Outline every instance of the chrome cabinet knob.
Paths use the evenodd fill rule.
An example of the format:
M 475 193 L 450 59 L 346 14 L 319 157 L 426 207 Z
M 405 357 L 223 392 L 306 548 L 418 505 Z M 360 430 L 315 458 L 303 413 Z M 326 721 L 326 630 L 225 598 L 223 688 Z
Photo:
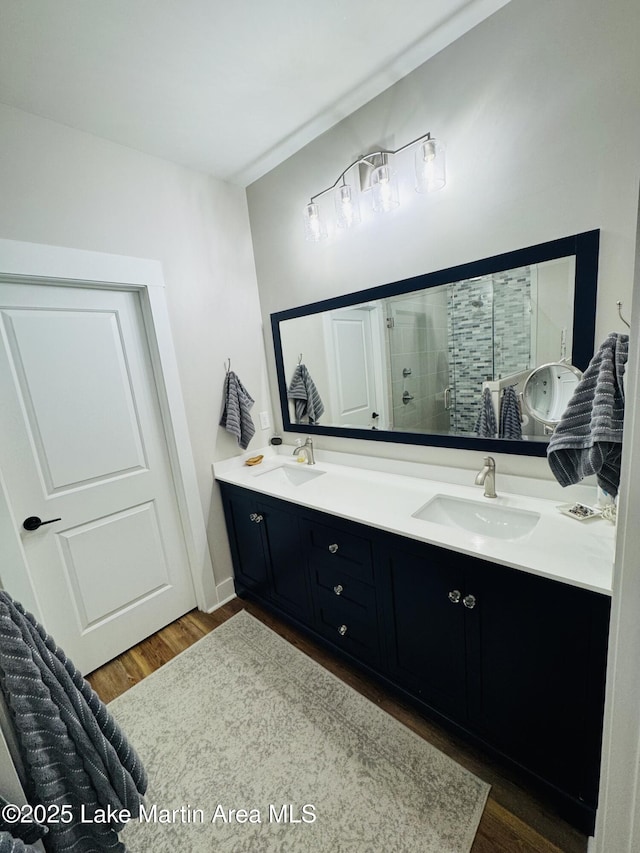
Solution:
M 346 634 L 348 629 L 346 625 L 342 624 L 338 629 L 338 633 L 342 636 Z
M 339 585 L 334 586 L 333 590 L 336 595 L 339 596 L 342 594 L 344 588 L 341 584 L 337 584 Z
M 459 603 L 461 597 L 461 593 L 458 589 L 454 589 L 448 593 L 448 597 L 451 602 L 455 604 Z
M 259 523 L 263 521 L 263 516 L 260 514 L 255 513 L 251 513 L 249 517 L 251 521 L 255 523 Z
M 476 605 L 477 601 L 475 596 L 471 594 L 464 597 L 463 602 L 464 606 L 469 609 L 473 609 Z
M 338 550 L 338 544 L 330 544 L 328 547 L 329 552 L 333 554 L 335 554 Z

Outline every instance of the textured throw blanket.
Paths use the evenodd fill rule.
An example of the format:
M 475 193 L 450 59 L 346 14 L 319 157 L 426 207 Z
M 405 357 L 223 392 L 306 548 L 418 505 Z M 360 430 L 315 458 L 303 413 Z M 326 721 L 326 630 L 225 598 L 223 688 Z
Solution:
M 628 355 L 628 334 L 611 333 L 600 347 L 589 364 L 548 444 L 547 453 L 549 465 L 559 483 L 564 486 L 576 483 L 587 476 L 595 474 L 600 487 L 614 498 L 618 493 L 622 447 L 624 408 L 624 393 L 623 378 Z
M 308 418 L 308 423 L 312 424 L 317 423 L 324 411 L 324 405 L 308 370 L 304 364 L 299 364 L 295 370 L 288 391 L 288 398 L 294 400 L 296 423 L 303 423 L 304 417 Z
M 475 431 L 478 436 L 495 438 L 497 433 L 497 424 L 493 404 L 491 391 L 486 387 L 482 393 L 480 408 L 477 420 L 475 426 Z
M 10 710 L 30 788 L 26 793 L 31 804 L 56 805 L 73 813 L 72 822 L 49 822 L 44 844 L 50 853 L 101 853 L 105 851 L 125 852 L 117 834 L 124 824 L 120 821 L 92 822 L 95 816 L 101 817 L 109 807 L 116 810 L 126 809 L 136 818 L 147 783 L 146 774 L 135 752 L 105 706 L 64 653 L 36 620 L 6 593 L 0 590 L 0 687 Z M 23 847 L 7 833 L 0 833 L 0 853 L 22 853 Z
M 219 424 L 235 436 L 241 448 L 246 449 L 255 432 L 255 426 L 251 417 L 250 411 L 254 403 L 253 399 L 247 391 L 238 377 L 233 371 L 228 371 L 226 377 L 223 390 L 223 411 Z

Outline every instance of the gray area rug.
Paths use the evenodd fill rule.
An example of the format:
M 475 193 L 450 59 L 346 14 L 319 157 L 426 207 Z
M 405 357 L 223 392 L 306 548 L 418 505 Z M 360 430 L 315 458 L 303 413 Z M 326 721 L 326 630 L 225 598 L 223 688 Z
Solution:
M 108 705 L 144 761 L 150 780 L 142 821 L 132 820 L 120 836 L 131 853 L 210 853 L 216 851 L 239 853 L 469 853 L 490 787 L 416 735 L 243 610 L 214 631 Z

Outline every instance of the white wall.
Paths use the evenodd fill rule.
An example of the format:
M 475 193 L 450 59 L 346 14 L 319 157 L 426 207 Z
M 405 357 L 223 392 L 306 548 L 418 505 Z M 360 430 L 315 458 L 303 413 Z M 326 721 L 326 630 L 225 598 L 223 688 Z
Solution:
M 236 440 L 219 427 L 225 359 L 231 357 L 232 365 L 256 401 L 254 409 L 257 432 L 251 446 L 261 446 L 270 433 L 261 433 L 257 413 L 270 408 L 257 289 L 244 190 L 203 175 L 0 104 L 0 237 L 160 260 L 163 267 L 171 321 L 203 509 L 218 583 L 231 576 L 231 565 L 222 513 L 215 489 L 213 505 L 211 462 L 238 453 Z
M 638 0 L 540 0 L 513 0 L 487 20 L 248 188 L 248 200 L 264 326 L 271 312 L 595 228 L 602 230 L 596 341 L 620 326 L 615 302 L 621 298 L 630 314 L 637 192 L 640 172 L 640 53 L 637 48 L 640 14 Z M 413 192 L 410 179 L 401 189 L 402 206 L 376 220 L 366 210 L 358 230 L 333 234 L 320 245 L 303 241 L 301 211 L 309 197 L 332 183 L 348 162 L 380 145 L 394 149 L 429 130 L 447 144 L 448 184 L 442 192 L 424 197 Z M 317 437 L 317 446 L 476 468 L 480 453 Z M 505 455 L 498 460 L 499 470 L 550 478 L 546 460 Z M 276 387 L 273 360 L 269 353 L 272 388 Z M 412 151 L 405 160 L 410 172 Z

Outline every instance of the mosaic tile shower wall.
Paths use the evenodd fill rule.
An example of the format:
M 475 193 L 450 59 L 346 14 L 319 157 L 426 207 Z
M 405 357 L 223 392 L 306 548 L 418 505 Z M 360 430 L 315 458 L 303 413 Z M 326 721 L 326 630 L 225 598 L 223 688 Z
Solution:
M 500 378 L 528 368 L 532 364 L 531 295 L 531 277 L 529 267 L 493 276 L 489 279 L 463 281 L 448 286 L 447 315 L 448 347 L 451 387 L 451 429 L 457 433 L 473 434 L 479 411 L 483 380 Z

